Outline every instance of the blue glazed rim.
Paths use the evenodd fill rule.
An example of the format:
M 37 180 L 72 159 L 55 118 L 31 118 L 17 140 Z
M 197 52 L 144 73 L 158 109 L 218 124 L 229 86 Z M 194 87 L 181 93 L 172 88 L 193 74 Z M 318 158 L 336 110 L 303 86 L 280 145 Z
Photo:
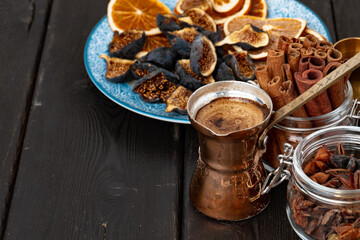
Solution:
M 131 111 L 144 116 L 159 120 L 176 123 L 186 124 L 190 124 L 190 121 L 187 119 L 179 119 L 172 117 L 161 116 L 137 109 L 130 105 L 126 103 L 120 101 L 111 94 L 106 91 L 97 80 L 93 74 L 90 69 L 88 60 L 87 55 L 90 41 L 91 37 L 97 29 L 102 22 L 107 18 L 107 14 L 101 18 L 93 28 L 90 33 L 87 39 L 84 50 L 84 61 L 86 70 L 91 80 L 94 84 L 104 95 L 117 104 Z M 326 36 L 323 37 L 327 38 L 331 43 L 332 41 L 331 36 L 326 24 L 324 22 L 313 10 L 306 5 L 296 0 L 292 0 L 303 6 L 317 18 L 319 22 L 324 28 Z
M 90 36 L 96 31 L 98 27 L 107 17 L 105 14 L 104 18 L 103 16 L 94 27 L 89 35 L 89 36 L 86 42 L 84 52 L 84 57 L 85 67 L 88 74 L 90 78 L 95 85 L 104 95 L 117 104 L 129 110 L 141 115 L 159 120 L 171 122 L 185 124 L 190 124 L 190 121 L 187 119 L 178 119 L 170 117 L 166 117 L 153 114 L 139 110 L 126 103 L 120 101 L 106 91 L 104 89 L 92 73 L 89 66 L 87 55 L 90 39 Z

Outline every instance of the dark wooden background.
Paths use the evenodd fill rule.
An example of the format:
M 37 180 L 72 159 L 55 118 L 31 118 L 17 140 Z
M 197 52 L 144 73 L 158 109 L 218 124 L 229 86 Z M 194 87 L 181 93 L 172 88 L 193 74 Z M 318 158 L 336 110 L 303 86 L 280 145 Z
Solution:
M 84 67 L 83 54 L 85 43 L 92 28 L 106 13 L 107 0 L 0 0 L 0 7 L 0 182 L 0 239 L 206 239 L 299 239 L 292 230 L 285 215 L 286 185 L 282 185 L 272 192 L 272 201 L 265 211 L 253 219 L 239 222 L 219 222 L 206 217 L 195 210 L 189 201 L 188 191 L 190 179 L 196 163 L 198 143 L 195 131 L 191 126 L 158 121 L 135 114 L 115 104 L 100 93 L 90 80 Z M 334 42 L 342 38 L 360 35 L 360 0 L 301 0 L 321 17 L 329 29 Z

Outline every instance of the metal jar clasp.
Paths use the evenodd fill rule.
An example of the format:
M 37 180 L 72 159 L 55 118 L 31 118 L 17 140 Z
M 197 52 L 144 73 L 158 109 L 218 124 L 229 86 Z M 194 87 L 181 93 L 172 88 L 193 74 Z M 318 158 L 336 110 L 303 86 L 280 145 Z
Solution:
M 350 119 L 354 119 L 358 121 L 360 120 L 360 101 L 358 99 L 354 99 L 356 100 L 353 100 L 353 105 L 351 110 L 348 116 Z
M 284 154 L 279 154 L 278 156 L 279 164 L 280 162 L 279 167 L 269 173 L 266 178 L 263 185 L 261 194 L 265 194 L 269 193 L 271 189 L 277 186 L 283 182 L 283 181 L 287 180 L 291 177 L 291 173 L 290 169 L 293 163 L 292 163 L 294 147 L 290 144 L 288 143 L 283 144 L 284 150 Z

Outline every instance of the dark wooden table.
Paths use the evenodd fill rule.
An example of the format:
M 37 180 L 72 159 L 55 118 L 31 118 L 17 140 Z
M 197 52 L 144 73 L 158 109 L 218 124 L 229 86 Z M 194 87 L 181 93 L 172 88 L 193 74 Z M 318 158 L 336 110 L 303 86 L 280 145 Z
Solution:
M 224 222 L 212 220 L 196 211 L 190 203 L 188 191 L 190 179 L 196 163 L 198 143 L 196 134 L 192 126 L 158 121 L 135 114 L 117 105 L 107 98 L 96 88 L 87 75 L 83 60 L 84 45 L 92 28 L 106 13 L 107 0 L 1 0 L 0 9 L 0 156 L 0 239 L 149 239 L 298 239 L 289 224 L 285 214 L 286 194 L 286 184 L 282 185 L 273 191 L 271 203 L 263 213 L 249 220 L 238 222 Z M 322 18 L 329 30 L 334 41 L 351 36 L 360 36 L 360 0 L 301 0 Z

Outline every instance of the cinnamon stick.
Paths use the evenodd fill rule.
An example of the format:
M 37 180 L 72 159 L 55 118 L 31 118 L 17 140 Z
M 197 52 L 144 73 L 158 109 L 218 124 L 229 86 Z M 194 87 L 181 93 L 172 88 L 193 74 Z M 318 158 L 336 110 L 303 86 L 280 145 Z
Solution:
M 291 37 L 290 39 L 290 43 L 301 43 L 301 40 L 299 38 Z
M 311 35 L 307 35 L 306 37 L 305 35 L 305 38 L 303 42 L 303 46 L 306 50 L 307 49 L 310 47 L 315 47 L 318 41 L 318 40 L 315 36 Z
M 294 99 L 298 97 L 298 95 L 295 89 L 295 87 L 292 81 L 291 81 L 288 80 L 283 82 L 281 87 L 280 90 L 281 93 L 285 102 L 285 104 L 287 104 L 294 100 Z M 295 117 L 304 118 L 308 117 L 308 115 L 304 107 L 305 106 L 303 106 L 291 114 Z
M 330 48 L 329 50 L 328 48 L 327 55 L 327 61 L 328 63 L 335 62 L 341 62 L 342 58 L 342 53 L 338 50 L 334 48 Z
M 291 43 L 289 38 L 285 36 L 280 36 L 277 47 L 277 49 L 284 51 L 286 53 L 288 52 L 288 48 L 290 43 Z
M 285 58 L 284 51 L 275 49 L 270 49 L 269 51 L 268 49 L 267 64 L 270 75 L 272 78 L 276 76 L 281 76 L 281 67 L 285 62 Z
M 309 58 L 311 57 L 302 57 L 299 62 L 299 65 L 298 70 L 299 74 L 302 74 L 304 71 L 309 69 Z
M 331 42 L 327 41 L 318 41 L 315 48 L 318 49 L 324 49 L 326 51 L 330 48 L 334 47 L 333 46 L 333 44 Z
M 312 117 L 322 115 L 332 111 L 331 103 L 329 99 L 328 95 L 326 91 L 325 91 L 318 96 L 305 104 L 305 105 L 308 115 Z M 300 72 L 296 72 L 294 76 L 300 94 L 304 93 L 306 91 L 316 83 L 322 79 L 323 75 L 322 71 L 321 71 L 314 69 L 309 69 L 300 74 Z
M 290 50 L 289 49 L 287 56 L 288 62 L 290 66 L 292 72 L 294 73 L 298 71 L 300 58 L 300 52 L 294 49 Z
M 307 48 L 301 48 L 300 53 L 301 51 L 301 57 L 306 57 L 313 56 L 315 52 L 316 49 L 312 47 L 308 47 L 310 48 L 305 49 Z
M 313 56 L 309 58 L 309 68 L 312 69 L 316 69 L 320 71 L 322 71 L 325 67 L 326 64 L 325 61 L 320 58 L 318 58 Z
M 280 76 L 276 76 L 267 84 L 268 93 L 272 100 L 274 105 L 274 110 L 278 110 L 279 109 L 285 105 L 285 102 L 280 91 L 280 88 L 283 82 Z
M 304 57 L 300 59 L 298 72 L 301 74 L 306 70 L 309 69 L 318 69 L 316 70 L 322 71 L 325 67 L 325 61 L 320 58 L 313 56 L 309 57 Z
M 327 54 L 325 50 L 321 49 L 316 49 L 314 55 L 316 57 L 323 59 L 325 61 L 327 57 Z
M 267 85 L 271 80 L 271 76 L 268 69 L 267 65 L 260 65 L 262 66 L 258 66 L 255 70 L 255 75 L 258 81 L 260 86 L 264 91 L 268 93 Z
M 345 93 L 346 77 L 342 80 L 340 80 L 333 85 L 327 90 L 331 103 L 333 109 L 335 109 L 339 107 L 343 102 L 345 99 Z M 337 62 L 332 62 L 328 64 L 323 71 L 324 76 L 328 75 L 329 74 L 341 65 L 341 63 Z
M 281 67 L 281 73 L 283 81 L 293 81 L 293 76 L 290 65 L 288 64 L 283 64 Z
M 300 53 L 301 49 L 302 47 L 303 49 L 303 45 L 300 43 L 291 43 L 290 45 L 289 43 L 288 51 L 295 50 L 299 51 Z
M 295 88 L 295 84 L 293 80 L 293 75 L 291 71 L 290 66 L 289 64 L 283 64 L 282 67 L 282 72 L 284 81 L 283 82 L 280 88 L 280 93 L 282 94 L 285 104 L 289 103 L 297 97 L 298 97 L 298 94 Z M 308 115 L 304 107 L 302 107 L 295 111 L 292 115 L 295 117 L 300 117 L 304 118 L 309 116 Z M 306 126 L 302 126 L 302 128 L 306 127 L 307 128 L 311 127 L 311 122 L 309 126 L 307 123 Z

